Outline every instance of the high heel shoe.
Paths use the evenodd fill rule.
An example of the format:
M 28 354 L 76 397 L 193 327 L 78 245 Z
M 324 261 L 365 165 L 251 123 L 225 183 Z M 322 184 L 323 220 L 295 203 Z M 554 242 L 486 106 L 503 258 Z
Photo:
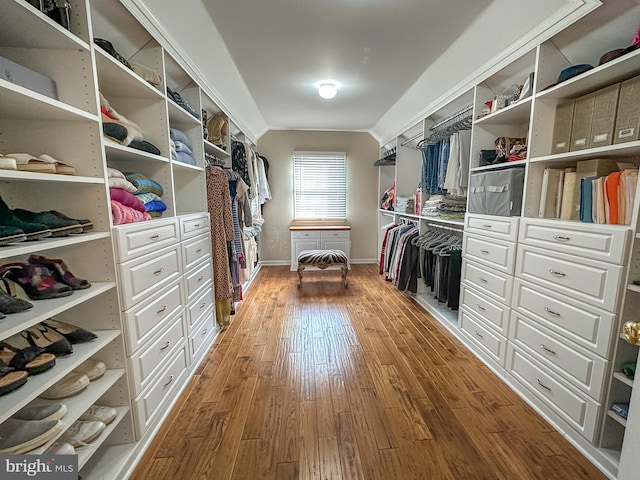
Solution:
M 73 290 L 77 290 L 89 288 L 91 285 L 87 280 L 76 277 L 69 271 L 62 259 L 51 259 L 40 255 L 32 254 L 27 261 L 31 264 L 45 266 L 51 271 L 55 279 L 59 282 L 70 286 Z
M 42 321 L 43 324 L 62 335 L 72 344 L 84 343 L 95 339 L 99 337 L 94 333 L 81 327 L 57 320 L 57 319 L 52 318 Z
M 72 294 L 71 287 L 57 281 L 47 267 L 26 263 L 11 263 L 0 266 L 0 275 L 7 289 L 7 292 L 17 296 L 15 287 L 20 286 L 24 292 L 30 299 L 37 300 L 65 297 Z
M 20 333 L 31 345 L 43 348 L 46 353 L 50 353 L 59 356 L 67 355 L 73 353 L 73 348 L 70 342 L 62 335 L 44 324 L 40 323 L 28 328 Z

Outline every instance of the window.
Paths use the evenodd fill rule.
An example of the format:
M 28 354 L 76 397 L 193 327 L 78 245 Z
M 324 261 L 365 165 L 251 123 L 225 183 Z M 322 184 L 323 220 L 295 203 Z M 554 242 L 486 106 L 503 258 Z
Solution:
M 333 152 L 294 152 L 294 215 L 296 219 L 346 219 L 346 154 Z

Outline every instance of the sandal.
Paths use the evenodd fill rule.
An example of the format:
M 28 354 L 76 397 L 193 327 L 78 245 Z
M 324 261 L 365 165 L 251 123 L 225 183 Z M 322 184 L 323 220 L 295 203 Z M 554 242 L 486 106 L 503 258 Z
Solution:
M 58 282 L 48 268 L 44 266 L 18 262 L 3 265 L 0 269 L 0 275 L 9 293 L 16 297 L 16 286 L 21 287 L 24 292 L 30 299 L 38 300 L 65 297 L 71 295 L 73 291 L 71 287 L 62 283 Z
M 32 345 L 23 337 L 18 333 L 0 342 L 0 359 L 7 365 L 17 370 L 23 370 L 32 375 L 41 373 L 53 367 L 56 364 L 55 355 L 49 353 L 45 353 L 43 348 Z
M 65 322 L 59 321 L 53 318 L 49 318 L 41 323 L 67 338 L 71 344 L 84 343 L 98 338 L 97 335 L 90 331 L 83 328 Z
M 73 353 L 73 347 L 67 338 L 44 324 L 40 323 L 28 328 L 20 333 L 31 345 L 43 348 L 46 353 L 50 353 L 59 356 L 67 355 Z
M 0 359 L 0 397 L 15 390 L 27 382 L 28 373 L 25 371 L 18 371 L 11 367 L 10 367 Z
M 29 264 L 40 265 L 46 267 L 52 272 L 54 278 L 59 282 L 70 286 L 73 290 L 77 290 L 89 288 L 91 285 L 88 281 L 74 276 L 68 269 L 64 262 L 60 259 L 51 259 L 40 255 L 32 254 L 28 259 Z

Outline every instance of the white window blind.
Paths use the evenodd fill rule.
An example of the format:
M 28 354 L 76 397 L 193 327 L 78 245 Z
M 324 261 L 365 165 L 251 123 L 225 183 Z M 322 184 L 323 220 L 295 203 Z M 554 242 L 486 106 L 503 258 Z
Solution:
M 294 214 L 296 219 L 346 219 L 346 153 L 332 152 L 294 152 Z

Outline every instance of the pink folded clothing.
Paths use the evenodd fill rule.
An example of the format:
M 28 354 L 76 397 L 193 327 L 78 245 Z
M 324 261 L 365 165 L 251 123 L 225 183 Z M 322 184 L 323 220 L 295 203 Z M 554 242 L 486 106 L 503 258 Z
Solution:
M 117 225 L 133 223 L 150 220 L 151 216 L 147 213 L 140 212 L 132 208 L 123 205 L 119 202 L 112 200 L 110 200 L 113 220 L 114 225 Z
M 141 212 L 145 212 L 146 210 L 145 206 L 140 199 L 139 199 L 133 194 L 121 188 L 109 188 L 111 201 L 112 200 L 116 201 L 125 206 L 130 207 L 136 210 Z

